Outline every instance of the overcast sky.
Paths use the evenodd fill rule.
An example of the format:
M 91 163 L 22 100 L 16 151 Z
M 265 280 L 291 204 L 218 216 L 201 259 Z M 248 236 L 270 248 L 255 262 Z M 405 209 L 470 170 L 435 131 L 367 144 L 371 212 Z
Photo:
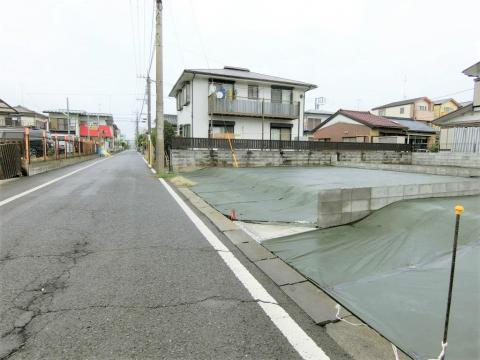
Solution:
M 460 72 L 480 59 L 480 32 L 478 20 L 480 0 L 445 1 L 441 0 L 336 0 L 332 1 L 310 0 L 164 0 L 164 93 L 166 97 L 184 68 L 221 68 L 225 65 L 246 67 L 253 71 L 317 84 L 319 89 L 307 93 L 307 108 L 313 108 L 314 97 L 326 97 L 326 111 L 341 108 L 368 110 L 374 106 L 408 97 L 427 96 L 434 98 L 451 96 L 461 101 L 472 100 L 473 81 Z M 146 74 L 151 47 L 152 19 L 154 0 L 0 0 L 0 45 L 0 97 L 11 105 L 20 104 L 38 111 L 64 107 L 68 95 L 71 108 L 112 113 L 124 133 L 133 137 L 135 113 L 141 106 L 145 82 L 137 77 Z M 165 98 L 166 113 L 175 113 L 174 99 Z

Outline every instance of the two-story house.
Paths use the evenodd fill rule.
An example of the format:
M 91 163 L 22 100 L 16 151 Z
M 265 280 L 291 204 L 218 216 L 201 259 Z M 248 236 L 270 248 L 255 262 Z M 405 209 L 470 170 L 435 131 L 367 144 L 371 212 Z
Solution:
M 449 113 L 458 110 L 462 105 L 452 98 L 448 98 L 446 99 L 439 99 L 434 101 L 433 109 L 434 111 L 434 118 L 436 119 Z
M 416 98 L 393 102 L 373 108 L 372 113 L 379 116 L 394 117 L 406 118 L 431 123 L 434 119 L 434 115 L 433 102 L 427 97 L 420 97 Z
M 14 107 L 18 114 L 17 116 L 20 123 L 22 127 L 27 127 L 39 129 L 47 129 L 48 118 L 49 117 L 45 115 L 32 110 L 20 105 Z
M 222 69 L 185 69 L 168 96 L 176 97 L 177 113 L 177 125 L 179 134 L 184 137 L 209 138 L 223 138 L 228 136 L 241 139 L 288 140 L 303 139 L 303 120 L 305 92 L 316 87 L 312 84 L 253 72 L 247 69 L 227 66 Z
M 0 127 L 10 127 L 21 126 L 17 116 L 18 116 L 18 112 L 14 108 L 4 101 L 0 99 Z
M 313 130 L 316 128 L 335 112 L 324 110 L 306 110 L 304 113 L 304 136 L 311 138 L 313 137 Z
M 464 70 L 462 73 L 474 79 L 474 90 L 473 101 L 467 105 L 445 115 L 435 120 L 433 124 L 440 127 L 440 151 L 468 152 L 480 153 L 480 62 L 477 63 Z

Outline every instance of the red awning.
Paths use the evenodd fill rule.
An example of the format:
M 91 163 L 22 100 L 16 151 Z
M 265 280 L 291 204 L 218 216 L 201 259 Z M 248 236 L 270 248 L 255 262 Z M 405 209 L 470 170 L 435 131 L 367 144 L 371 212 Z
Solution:
M 80 127 L 80 136 L 85 137 L 89 136 L 92 137 L 99 137 L 99 133 L 100 133 L 100 137 L 105 138 L 109 138 L 113 137 L 112 130 L 110 126 L 106 125 L 100 125 L 98 130 L 96 126 L 89 129 L 88 128 L 86 124 L 81 124 Z

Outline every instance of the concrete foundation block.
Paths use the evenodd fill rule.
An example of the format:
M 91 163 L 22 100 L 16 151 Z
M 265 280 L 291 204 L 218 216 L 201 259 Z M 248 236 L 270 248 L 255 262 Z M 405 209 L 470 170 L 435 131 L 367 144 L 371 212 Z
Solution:
M 342 197 L 342 189 L 328 189 L 324 190 L 319 190 L 318 195 L 319 202 L 340 201 Z
M 318 210 L 320 214 L 325 214 L 340 213 L 342 212 L 343 202 L 341 201 L 319 201 L 318 206 Z
M 373 210 L 377 210 L 382 208 L 390 204 L 390 202 L 388 198 L 374 198 L 376 199 L 372 199 L 370 203 L 370 209 Z
M 371 197 L 372 199 L 377 198 L 384 198 L 388 196 L 388 187 L 373 187 L 371 190 Z
M 419 185 L 417 184 L 413 184 L 409 185 L 405 185 L 404 188 L 404 194 L 405 198 L 407 196 L 417 195 L 419 192 Z
M 351 205 L 351 210 L 352 212 L 365 211 L 370 210 L 370 199 L 366 200 L 352 200 Z
M 370 187 L 366 187 L 362 188 L 353 188 L 351 194 L 351 199 L 354 200 L 363 200 L 370 199 L 372 195 L 372 188 Z

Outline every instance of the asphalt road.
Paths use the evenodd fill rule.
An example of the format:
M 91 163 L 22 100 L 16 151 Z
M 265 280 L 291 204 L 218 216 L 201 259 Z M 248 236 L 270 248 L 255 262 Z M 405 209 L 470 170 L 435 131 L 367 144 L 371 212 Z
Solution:
M 171 196 L 150 171 L 137 153 L 128 151 L 96 164 L 38 190 L 0 206 L 0 358 L 21 359 L 122 359 L 126 358 L 185 359 L 298 359 L 299 355 L 198 230 Z M 333 359 L 350 359 L 321 328 L 317 326 L 262 273 L 203 218 L 199 215 L 209 227 L 315 342 Z M 0 201 L 93 163 L 89 162 L 0 185 Z

